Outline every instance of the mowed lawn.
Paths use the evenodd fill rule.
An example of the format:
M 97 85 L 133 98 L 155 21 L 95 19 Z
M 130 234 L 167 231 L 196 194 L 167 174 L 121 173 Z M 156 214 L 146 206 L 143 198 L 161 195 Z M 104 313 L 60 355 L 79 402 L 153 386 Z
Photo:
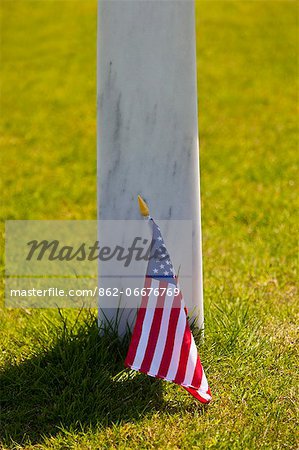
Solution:
M 298 338 L 296 209 L 297 120 L 298 4 L 291 1 L 225 1 L 199 1 L 196 7 L 199 120 L 201 146 L 201 172 L 206 330 L 200 352 L 213 394 L 213 402 L 207 407 L 201 406 L 179 387 L 123 370 L 127 342 L 120 343 L 111 332 L 99 338 L 95 320 L 96 311 L 73 311 L 1 309 L 0 329 L 1 361 L 0 384 L 0 448 L 7 449 L 225 449 L 297 449 L 296 422 L 298 399 L 296 372 Z M 96 219 L 96 1 L 5 1 L 1 1 L 1 122 L 0 135 L 3 181 L 1 189 L 3 219 Z

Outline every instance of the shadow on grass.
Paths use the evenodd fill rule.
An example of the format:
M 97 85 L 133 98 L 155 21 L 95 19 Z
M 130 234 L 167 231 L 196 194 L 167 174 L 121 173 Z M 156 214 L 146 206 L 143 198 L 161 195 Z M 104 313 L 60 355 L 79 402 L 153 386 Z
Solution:
M 33 357 L 18 365 L 9 367 L 0 374 L 0 396 L 1 400 L 0 423 L 0 434 L 3 445 L 11 445 L 12 440 L 20 444 L 27 442 L 35 443 L 42 442 L 46 436 L 58 434 L 60 428 L 68 428 L 106 426 L 123 421 L 134 421 L 152 413 L 163 406 L 161 381 L 125 370 L 123 364 L 128 344 L 128 335 L 121 343 L 112 329 L 108 330 L 100 337 L 95 317 L 91 315 L 78 326 L 70 327 L 64 321 L 59 328 L 53 326 L 54 341 L 50 349 L 46 343 L 46 348 Z

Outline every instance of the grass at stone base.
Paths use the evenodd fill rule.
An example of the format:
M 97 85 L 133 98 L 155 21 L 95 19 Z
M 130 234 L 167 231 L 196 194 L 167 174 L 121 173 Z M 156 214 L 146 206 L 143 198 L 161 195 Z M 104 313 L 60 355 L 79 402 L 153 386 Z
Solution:
M 23 333 L 18 338 L 8 325 L 3 331 L 6 364 L 0 376 L 2 409 L 0 423 L 3 448 L 50 449 L 72 448 L 76 449 L 111 448 L 189 448 L 195 446 L 206 448 L 281 448 L 296 448 L 296 400 L 294 379 L 296 358 L 294 346 L 296 331 L 288 322 L 285 330 L 278 325 L 265 328 L 249 309 L 236 300 L 233 307 L 225 311 L 215 307 L 213 324 L 200 348 L 204 363 L 213 391 L 213 402 L 208 406 L 201 405 L 177 386 L 124 369 L 123 363 L 126 352 L 128 341 L 120 342 L 113 330 L 107 330 L 100 338 L 94 311 L 85 311 L 69 313 L 18 311 L 18 319 L 22 324 Z
M 297 266 L 296 252 L 297 242 L 296 194 L 297 142 L 297 6 L 295 2 L 263 1 L 204 1 L 197 4 L 197 47 L 203 229 L 205 320 L 205 339 L 199 349 L 213 394 L 213 403 L 204 408 L 177 386 L 123 370 L 126 343 L 121 344 L 108 332 L 102 339 L 98 335 L 94 311 L 70 311 L 1 309 L 0 328 L 0 401 L 0 440 L 4 449 L 137 449 L 141 448 L 176 449 L 296 449 L 297 385 L 296 377 L 298 305 L 296 296 Z M 4 184 L 1 192 L 5 205 L 1 212 L 4 219 L 96 219 L 95 96 L 95 63 L 96 1 L 5 1 L 1 3 L 1 153 Z

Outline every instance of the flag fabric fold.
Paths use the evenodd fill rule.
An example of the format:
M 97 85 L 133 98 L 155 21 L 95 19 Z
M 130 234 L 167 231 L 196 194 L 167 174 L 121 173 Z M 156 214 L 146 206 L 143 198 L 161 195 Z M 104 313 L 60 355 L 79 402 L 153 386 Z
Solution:
M 148 220 L 152 230 L 152 237 L 150 257 L 148 264 L 141 304 L 138 310 L 136 321 L 125 363 L 127 367 L 140 372 L 175 383 L 181 386 L 202 403 L 209 403 L 211 399 L 211 392 L 199 357 L 194 339 L 189 326 L 186 307 L 170 257 L 164 243 L 160 229 L 150 216 Z

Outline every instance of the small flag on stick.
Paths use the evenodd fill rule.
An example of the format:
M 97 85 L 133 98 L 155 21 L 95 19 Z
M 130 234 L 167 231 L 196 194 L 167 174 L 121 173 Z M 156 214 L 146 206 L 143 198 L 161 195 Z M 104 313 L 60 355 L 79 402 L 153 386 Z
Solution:
M 124 364 L 130 368 L 164 380 L 173 382 L 181 386 L 202 403 L 209 403 L 211 399 L 211 394 L 188 321 L 187 312 L 175 272 L 161 234 L 160 229 L 150 216 L 148 206 L 142 198 L 138 196 L 140 212 L 148 221 L 152 230 L 151 256 L 148 264 L 144 287 L 144 293 L 140 307 L 137 314 L 137 318 L 127 356 Z

